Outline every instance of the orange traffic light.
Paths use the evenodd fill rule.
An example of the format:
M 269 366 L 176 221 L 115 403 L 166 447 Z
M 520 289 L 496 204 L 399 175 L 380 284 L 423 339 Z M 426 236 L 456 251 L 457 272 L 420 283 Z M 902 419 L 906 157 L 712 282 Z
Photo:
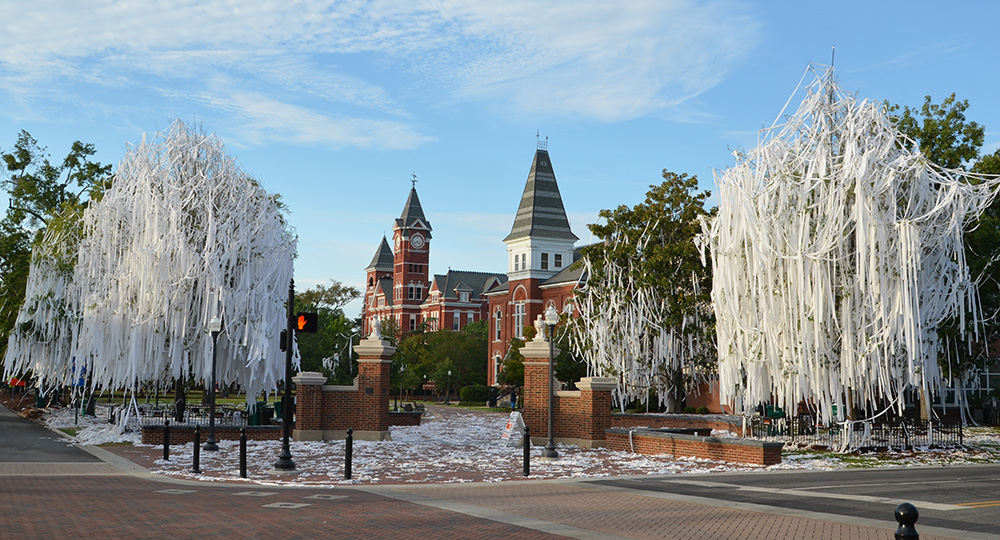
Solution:
M 301 312 L 297 314 L 296 325 L 296 331 L 304 333 L 314 333 L 318 331 L 318 314 L 316 313 Z

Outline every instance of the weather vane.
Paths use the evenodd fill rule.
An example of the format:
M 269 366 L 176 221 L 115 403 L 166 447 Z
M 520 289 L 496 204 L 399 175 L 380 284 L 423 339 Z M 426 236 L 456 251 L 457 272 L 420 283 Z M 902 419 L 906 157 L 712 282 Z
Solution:
M 415 173 L 415 171 L 414 170 L 411 174 L 411 180 L 413 188 L 414 189 L 415 189 L 415 185 L 417 181 L 417 176 Z

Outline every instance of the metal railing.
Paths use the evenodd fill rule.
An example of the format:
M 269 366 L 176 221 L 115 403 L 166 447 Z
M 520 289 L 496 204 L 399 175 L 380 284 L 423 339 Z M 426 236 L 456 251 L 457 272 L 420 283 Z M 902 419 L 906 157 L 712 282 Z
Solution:
M 190 404 L 185 407 L 183 421 L 178 422 L 175 417 L 174 404 L 139 404 L 138 409 L 138 425 L 163 425 L 166 418 L 174 425 L 182 424 L 208 426 L 210 409 L 208 405 Z M 217 405 L 215 413 L 215 424 L 226 426 L 247 426 L 250 415 L 243 406 Z M 126 406 L 115 406 L 108 412 L 113 419 L 127 412 L 134 417 L 134 412 L 128 411 Z
M 822 447 L 840 451 L 857 451 L 895 449 L 902 450 L 925 447 L 930 448 L 963 446 L 963 435 L 962 424 L 958 422 L 931 422 L 895 419 L 880 421 L 838 422 L 827 424 L 818 423 L 813 415 L 803 415 L 799 417 L 785 418 L 751 417 L 747 419 L 747 437 L 803 446 Z

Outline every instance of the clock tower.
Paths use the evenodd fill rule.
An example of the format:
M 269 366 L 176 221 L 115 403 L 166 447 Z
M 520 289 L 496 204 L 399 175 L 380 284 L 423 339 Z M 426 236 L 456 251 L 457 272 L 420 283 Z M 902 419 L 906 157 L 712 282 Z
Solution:
M 399 307 L 397 322 L 403 332 L 415 330 L 421 322 L 420 317 L 420 306 L 426 299 L 430 285 L 429 276 L 429 253 L 432 227 L 425 217 L 414 184 L 400 217 L 396 219 L 393 226 L 394 256 L 393 304 Z

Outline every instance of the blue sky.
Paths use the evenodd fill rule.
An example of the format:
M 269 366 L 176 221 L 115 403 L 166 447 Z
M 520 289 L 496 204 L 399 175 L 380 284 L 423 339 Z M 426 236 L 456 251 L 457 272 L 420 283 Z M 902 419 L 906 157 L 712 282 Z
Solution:
M 361 287 L 366 264 L 402 209 L 415 171 L 419 196 L 433 228 L 431 271 L 463 270 L 506 271 L 504 236 L 509 232 L 536 145 L 536 131 L 545 137 L 572 227 L 584 243 L 600 209 L 639 203 L 663 169 L 697 175 L 706 190 L 714 187 L 713 172 L 732 165 L 732 150 L 752 148 L 760 128 L 770 125 L 788 101 L 810 63 L 829 64 L 833 45 L 840 87 L 863 98 L 919 107 L 927 94 L 937 103 L 952 92 L 971 102 L 967 117 L 986 126 L 986 150 L 1000 148 L 1000 105 L 997 91 L 995 26 L 1000 5 L 992 2 L 631 1 L 275 1 L 144 1 L 6 0 L 0 4 L 0 148 L 10 149 L 20 129 L 27 130 L 59 160 L 75 139 L 96 144 L 101 162 L 118 164 L 129 144 L 180 119 L 216 133 L 252 176 L 286 200 L 300 242 L 295 274 L 299 289 L 332 279 Z M 361 304 L 353 303 L 347 313 L 356 316 Z

